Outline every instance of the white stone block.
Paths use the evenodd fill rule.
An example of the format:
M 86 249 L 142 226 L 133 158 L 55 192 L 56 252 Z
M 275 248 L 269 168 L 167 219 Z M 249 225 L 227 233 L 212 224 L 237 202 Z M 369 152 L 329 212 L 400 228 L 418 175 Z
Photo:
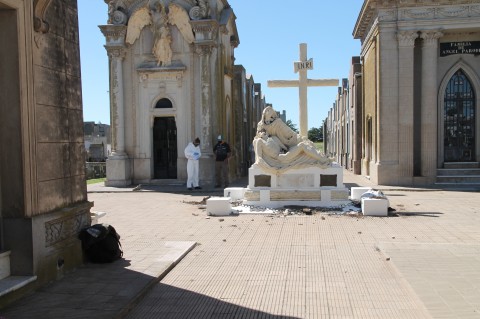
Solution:
M 239 187 L 230 187 L 224 189 L 224 197 L 230 197 L 232 201 L 241 200 L 243 200 L 244 196 L 245 188 Z
M 10 251 L 6 251 L 1 253 L 0 254 L 0 280 L 10 276 L 11 272 L 10 271 Z
M 364 216 L 388 216 L 388 199 L 361 198 L 361 205 L 362 211 Z
M 105 216 L 106 214 L 105 212 L 101 212 L 91 211 L 91 225 L 94 225 L 99 223 L 99 219 Z
M 372 188 L 366 187 L 351 187 L 351 197 L 350 195 L 351 200 L 360 200 L 361 196 L 362 195 L 366 192 L 370 190 Z
M 219 216 L 225 216 L 230 215 L 230 214 L 232 210 L 230 200 L 232 199 L 229 197 L 212 197 L 208 199 L 207 200 L 207 213 L 208 215 Z

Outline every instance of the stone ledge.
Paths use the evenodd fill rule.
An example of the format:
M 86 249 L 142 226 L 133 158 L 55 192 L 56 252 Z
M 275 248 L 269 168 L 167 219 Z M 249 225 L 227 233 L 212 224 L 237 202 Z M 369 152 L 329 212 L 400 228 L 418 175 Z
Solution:
M 38 276 L 10 276 L 0 280 L 0 297 L 19 289 L 36 280 Z

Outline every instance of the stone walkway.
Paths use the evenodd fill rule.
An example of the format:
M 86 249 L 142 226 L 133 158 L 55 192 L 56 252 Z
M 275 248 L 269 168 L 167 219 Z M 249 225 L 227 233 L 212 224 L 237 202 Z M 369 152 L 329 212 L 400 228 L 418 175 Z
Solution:
M 106 285 L 89 290 L 88 304 L 62 291 L 76 283 L 79 290 L 88 281 L 86 277 L 72 274 L 0 312 L 4 318 L 86 318 L 80 315 L 85 308 L 93 310 L 90 318 L 374 318 L 480 318 L 480 192 L 452 191 L 379 186 L 390 200 L 390 206 L 396 210 L 387 217 L 367 217 L 349 216 L 335 212 L 317 211 L 312 215 L 256 214 L 222 217 L 208 217 L 199 204 L 205 196 L 220 195 L 219 191 L 187 192 L 180 186 L 134 192 L 130 188 L 115 192 L 98 186 L 89 187 L 89 199 L 95 203 L 94 210 L 107 212 L 100 222 L 113 224 L 122 237 L 125 259 L 111 265 L 90 269 L 90 274 L 100 278 L 108 273 L 108 266 L 124 270 L 125 277 L 108 278 Z M 169 252 L 161 249 L 166 242 L 183 244 L 187 253 L 189 243 L 196 242 L 196 246 L 169 272 L 151 266 L 168 257 Z M 369 186 L 368 180 L 345 171 L 346 186 Z M 142 281 L 145 288 L 134 294 L 119 307 L 114 302 Z M 52 289 L 63 292 L 55 295 L 56 303 L 36 298 L 39 294 L 52 293 Z M 111 312 L 94 312 L 103 307 Z M 104 294 L 105 289 L 116 293 Z M 60 307 L 64 312 L 55 312 Z

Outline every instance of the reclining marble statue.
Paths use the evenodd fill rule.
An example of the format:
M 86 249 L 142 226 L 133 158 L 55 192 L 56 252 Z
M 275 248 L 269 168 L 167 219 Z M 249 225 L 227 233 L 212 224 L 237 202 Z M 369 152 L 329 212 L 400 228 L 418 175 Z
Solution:
M 255 154 L 255 165 L 259 166 L 266 171 L 274 173 L 280 173 L 294 168 L 317 167 L 325 168 L 331 165 L 333 160 L 318 152 L 313 143 L 305 137 L 299 135 L 295 132 L 279 118 L 276 111 L 270 106 L 264 109 L 261 120 L 257 126 L 257 134 L 253 142 Z
M 243 191 L 243 204 L 250 205 L 276 208 L 288 205 L 298 205 L 314 207 L 320 207 L 337 206 L 347 203 L 348 197 L 348 190 L 343 184 L 343 168 L 330 158 L 320 153 L 308 138 L 298 134 L 294 131 L 280 118 L 272 107 L 268 106 L 264 110 L 260 121 L 257 126 L 257 134 L 252 143 L 255 151 L 255 162 L 249 169 L 249 184 Z M 226 189 L 227 193 L 231 190 Z

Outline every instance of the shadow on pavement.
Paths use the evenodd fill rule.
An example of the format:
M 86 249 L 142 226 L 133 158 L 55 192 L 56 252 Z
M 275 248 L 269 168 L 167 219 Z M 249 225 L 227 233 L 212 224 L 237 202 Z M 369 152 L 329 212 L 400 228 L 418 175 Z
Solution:
M 216 318 L 220 319 L 229 318 L 257 318 L 274 319 L 278 318 L 287 319 L 296 319 L 301 317 L 294 317 L 282 315 L 274 315 L 261 311 L 233 304 L 224 300 L 214 298 L 177 287 L 159 283 L 148 294 L 129 314 L 124 317 L 129 319 L 140 318 L 193 318 L 198 319 L 203 318 L 207 319 Z M 280 308 L 277 304 L 274 308 Z

